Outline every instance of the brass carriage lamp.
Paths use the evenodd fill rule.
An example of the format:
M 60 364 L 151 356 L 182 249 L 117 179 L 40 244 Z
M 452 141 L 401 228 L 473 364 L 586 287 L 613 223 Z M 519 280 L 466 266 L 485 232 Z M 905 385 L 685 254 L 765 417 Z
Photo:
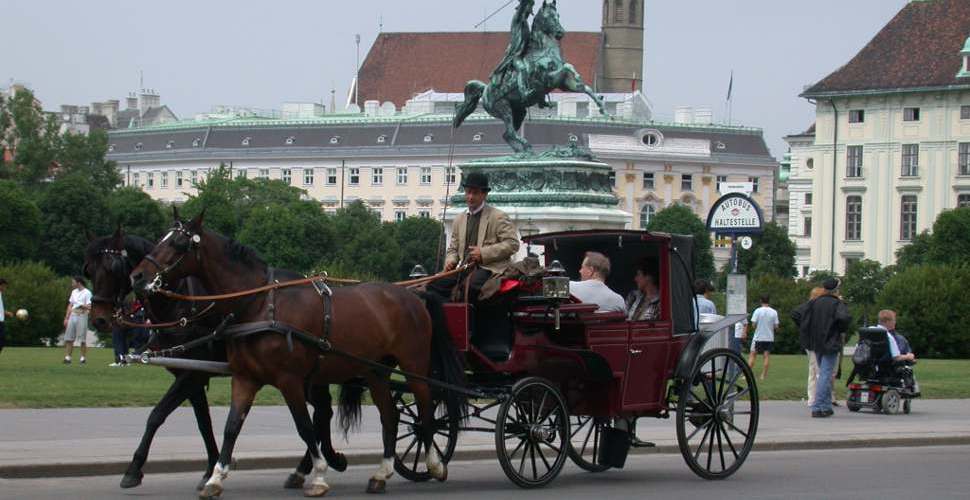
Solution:
M 422 265 L 419 264 L 414 266 L 410 272 L 409 277 L 411 279 L 416 279 L 423 278 L 429 276 L 428 272 L 426 270 Z
M 546 276 L 543 277 L 543 297 L 553 302 L 555 325 L 557 332 L 560 328 L 560 303 L 570 298 L 569 279 L 564 268 L 558 260 L 554 260 L 546 269 Z

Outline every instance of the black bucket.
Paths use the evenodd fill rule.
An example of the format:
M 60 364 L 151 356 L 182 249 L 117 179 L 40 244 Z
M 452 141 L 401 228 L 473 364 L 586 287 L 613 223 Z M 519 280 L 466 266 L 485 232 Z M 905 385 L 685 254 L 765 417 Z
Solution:
M 613 468 L 623 468 L 630 448 L 630 434 L 626 431 L 617 429 L 610 427 L 604 427 L 600 436 L 601 442 L 599 452 L 598 460 L 600 464 L 609 466 Z

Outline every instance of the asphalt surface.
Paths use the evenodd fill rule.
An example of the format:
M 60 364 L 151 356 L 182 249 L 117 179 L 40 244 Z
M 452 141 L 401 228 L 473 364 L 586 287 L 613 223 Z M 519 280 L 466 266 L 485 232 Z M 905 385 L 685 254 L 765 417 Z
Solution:
M 509 498 L 555 498 L 559 500 L 599 498 L 675 498 L 760 499 L 909 499 L 917 497 L 928 499 L 966 498 L 970 487 L 970 446 L 943 446 L 935 447 L 782 451 L 753 453 L 740 471 L 729 479 L 721 481 L 706 481 L 693 475 L 678 455 L 632 456 L 624 470 L 593 474 L 585 473 L 569 462 L 559 477 L 545 489 L 521 490 L 508 481 L 495 461 L 474 461 L 452 464 L 447 483 L 411 483 L 396 476 L 388 482 L 388 493 L 396 498 L 445 499 L 461 495 L 462 500 Z M 196 473 L 150 475 L 140 488 L 120 491 L 117 476 L 70 478 L 0 480 L 0 498 L 64 499 L 197 498 L 193 487 L 200 475 Z M 280 488 L 288 470 L 233 471 L 227 481 L 223 499 L 303 498 L 301 491 Z M 343 473 L 329 473 L 328 478 L 332 488 L 327 498 L 374 498 L 364 493 L 365 483 L 376 467 L 357 466 Z

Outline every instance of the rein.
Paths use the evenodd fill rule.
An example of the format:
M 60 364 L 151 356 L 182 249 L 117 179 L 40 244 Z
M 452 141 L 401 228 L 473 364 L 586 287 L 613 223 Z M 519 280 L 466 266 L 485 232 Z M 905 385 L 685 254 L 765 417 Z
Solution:
M 135 323 L 125 320 L 123 314 L 120 310 L 116 311 L 115 320 L 119 325 L 131 328 L 144 328 L 161 329 L 177 327 L 185 328 L 187 325 L 198 321 L 208 314 L 215 306 L 214 301 L 196 315 L 190 318 L 183 317 L 175 321 L 160 323 Z

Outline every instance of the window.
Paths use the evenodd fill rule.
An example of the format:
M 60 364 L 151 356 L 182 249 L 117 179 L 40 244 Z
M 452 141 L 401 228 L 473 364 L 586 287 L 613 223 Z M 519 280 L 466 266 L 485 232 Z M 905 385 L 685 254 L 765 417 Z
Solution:
M 965 120 L 970 119 L 970 105 L 963 105 L 960 109 L 960 118 L 961 120 Z
M 614 188 L 616 187 L 616 175 L 615 171 L 611 171 L 609 174 L 609 181 L 610 185 Z
M 917 233 L 917 219 L 918 201 L 916 195 L 904 195 L 901 200 L 901 221 L 900 240 L 905 241 L 911 241 Z
M 482 141 L 484 136 L 484 134 L 480 132 L 474 134 L 473 138 L 473 142 L 478 143 Z
M 395 221 L 400 222 L 405 220 L 407 216 L 406 211 L 404 210 L 395 210 Z
M 136 143 L 135 147 L 135 151 L 141 151 L 143 148 L 143 143 L 139 142 L 140 143 Z
M 811 206 L 813 203 L 813 193 L 805 193 L 804 204 L 806 206 Z
M 959 143 L 959 155 L 958 159 L 959 169 L 959 175 L 970 175 L 970 143 Z
M 727 181 L 727 176 L 717 176 L 716 179 L 716 189 L 717 193 L 720 193 L 722 184 L 726 183 Z
M 166 149 L 171 149 L 174 147 L 175 143 L 173 140 L 169 140 L 166 144 Z
M 846 203 L 846 226 L 845 239 L 851 241 L 857 241 L 861 239 L 862 213 L 862 200 L 860 196 L 848 196 Z
M 970 207 L 970 194 L 959 194 L 957 200 L 957 208 L 963 208 Z
M 161 188 L 164 189 L 168 187 L 168 172 L 162 172 L 160 178 L 161 176 Z
M 805 217 L 803 223 L 803 237 L 812 237 L 812 217 Z
M 140 187 L 140 174 L 136 172 L 132 174 L 132 185 L 136 187 Z
M 269 169 L 259 169 L 258 177 L 256 178 L 263 179 L 269 179 Z
M 845 270 L 847 271 L 854 266 L 860 261 L 860 258 L 856 257 L 849 257 L 845 258 Z
M 378 144 L 382 144 L 386 143 L 387 136 L 385 135 L 380 135 L 379 137 L 378 135 L 377 142 Z
M 423 185 L 430 185 L 432 182 L 432 171 L 431 167 L 420 167 L 420 183 Z
M 193 186 L 195 186 L 197 182 L 198 176 L 198 171 L 196 170 L 192 170 L 191 173 L 191 182 Z
M 864 123 L 865 115 L 865 110 L 849 110 L 849 123 Z
M 847 158 L 846 177 L 853 178 L 862 177 L 863 157 L 863 146 L 847 146 Z
M 201 143 L 201 139 L 199 138 L 195 138 L 192 142 L 192 147 L 195 148 L 196 148 L 200 147 Z
M 456 167 L 446 167 L 446 181 L 445 179 L 446 184 L 456 184 Z
M 175 183 L 176 187 L 180 187 L 179 188 L 183 186 L 183 172 L 181 171 L 176 171 L 176 176 Z
M 359 185 L 360 181 L 360 168 L 350 168 L 349 179 L 349 183 L 351 186 L 355 186 Z
M 341 140 L 340 136 L 334 136 L 330 138 L 329 142 L 331 145 L 335 145 L 339 144 Z
M 901 175 L 905 177 L 913 177 L 918 175 L 918 168 L 919 146 L 918 144 L 902 145 L 902 170 Z
M 291 136 L 285 139 L 285 144 L 288 145 L 293 145 L 295 142 L 295 137 Z
M 655 180 L 654 173 L 650 172 L 645 172 L 643 175 L 643 188 L 646 189 L 651 190 L 655 189 Z
M 656 146 L 659 141 L 658 135 L 653 133 L 644 134 L 641 140 L 644 145 L 649 146 Z
M 656 212 L 656 208 L 652 205 L 645 205 L 641 208 L 640 215 L 640 228 L 645 230 L 653 216 L 654 216 Z
M 629 24 L 637 24 L 637 4 L 638 0 L 631 0 L 629 10 Z
M 806 168 L 810 170 L 812 170 L 814 167 L 814 159 L 812 158 L 810 158 L 806 160 Z
M 423 141 L 425 143 L 432 143 L 434 139 L 434 135 L 429 133 L 424 136 Z
M 424 209 L 418 211 L 418 216 L 421 218 L 429 219 L 431 217 L 431 213 L 430 210 Z
M 757 177 L 749 177 L 749 181 L 752 185 L 752 193 L 758 193 L 759 191 L 759 180 L 761 180 Z
M 802 277 L 808 277 L 810 273 L 810 266 L 802 266 Z
M 909 108 L 904 108 L 903 113 L 903 121 L 920 121 L 920 108 L 916 107 L 907 107 Z
M 624 11 L 623 0 L 614 0 L 614 23 L 624 23 Z
M 248 174 L 247 169 L 241 168 L 236 170 L 236 178 L 240 178 L 244 179 L 248 178 Z
M 314 168 L 303 168 L 303 184 L 306 186 L 312 186 L 314 183 Z
M 371 168 L 372 176 L 372 185 L 383 185 L 383 168 L 377 167 Z
M 245 137 L 242 141 L 241 145 L 242 144 L 244 146 L 249 146 L 251 142 L 251 137 Z
M 146 175 L 146 188 L 149 189 L 153 189 L 154 187 L 154 173 L 149 171 Z
M 692 191 L 693 189 L 692 175 L 687 174 L 683 174 L 682 176 L 681 191 Z
M 290 169 L 282 169 L 281 175 L 282 181 L 284 184 L 289 185 L 292 183 L 292 170 Z
M 333 167 L 326 168 L 326 185 L 337 185 L 337 168 Z
M 408 182 L 408 167 L 397 167 L 397 176 L 396 180 L 398 185 L 406 185 Z

